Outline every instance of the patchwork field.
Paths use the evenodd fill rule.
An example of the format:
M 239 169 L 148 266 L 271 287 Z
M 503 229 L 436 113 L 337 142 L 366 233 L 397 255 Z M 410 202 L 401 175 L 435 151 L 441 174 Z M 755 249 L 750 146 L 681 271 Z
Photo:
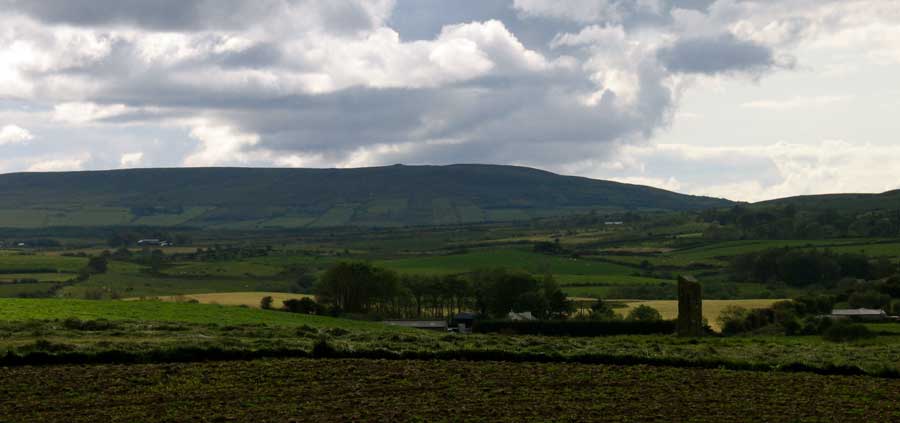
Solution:
M 483 268 L 492 268 L 503 267 L 527 271 L 537 274 L 543 274 L 548 272 L 561 279 L 572 277 L 588 278 L 600 275 L 611 275 L 628 276 L 635 270 L 625 266 L 592 260 L 543 255 L 524 250 L 508 249 L 498 249 L 471 252 L 460 254 L 393 260 L 377 262 L 378 265 L 402 272 L 426 274 L 440 274 L 461 273 Z
M 441 361 L 410 361 L 291 359 L 179 364 L 65 366 L 0 368 L 0 414 L 22 422 L 67 421 L 71 422 L 192 421 L 248 421 L 271 422 L 300 421 L 490 421 L 494 422 L 555 421 L 648 421 L 654 420 L 712 422 L 735 421 L 797 422 L 803 421 L 896 421 L 900 416 L 900 381 L 862 377 L 849 377 L 637 366 Z

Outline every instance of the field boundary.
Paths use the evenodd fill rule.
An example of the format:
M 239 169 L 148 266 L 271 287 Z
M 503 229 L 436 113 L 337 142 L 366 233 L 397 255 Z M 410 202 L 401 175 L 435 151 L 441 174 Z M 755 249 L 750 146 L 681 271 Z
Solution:
M 181 347 L 138 352 L 114 350 L 95 352 L 54 352 L 38 351 L 20 354 L 11 351 L 0 357 L 0 367 L 109 364 L 152 364 L 230 361 L 245 361 L 261 359 L 305 358 L 326 359 L 363 359 L 386 360 L 447 361 L 582 364 L 668 367 L 708 369 L 720 369 L 740 371 L 804 373 L 835 376 L 866 376 L 889 379 L 900 379 L 900 369 L 886 368 L 870 371 L 854 365 L 838 365 L 830 364 L 818 366 L 796 362 L 780 364 L 740 362 L 724 360 L 709 360 L 605 354 L 586 354 L 570 355 L 514 352 L 499 350 L 393 351 L 379 348 L 366 350 L 338 350 L 327 342 L 319 341 L 312 350 L 298 349 L 261 349 L 257 350 L 189 347 Z

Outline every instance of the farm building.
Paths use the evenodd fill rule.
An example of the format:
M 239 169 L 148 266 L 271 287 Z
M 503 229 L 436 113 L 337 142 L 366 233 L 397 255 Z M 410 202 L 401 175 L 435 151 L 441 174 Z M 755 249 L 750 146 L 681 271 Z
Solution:
M 516 321 L 531 321 L 538 319 L 529 311 L 518 313 L 510 311 L 507 316 L 509 320 Z
M 153 246 L 157 246 L 164 247 L 172 245 L 170 242 L 158 239 L 143 239 L 138 241 L 137 245 L 146 247 Z
M 879 321 L 887 320 L 888 317 L 885 311 L 880 309 L 867 309 L 862 308 L 858 309 L 834 309 L 829 317 L 837 319 L 851 319 L 856 320 Z
M 461 333 L 467 333 L 471 332 L 474 324 L 477 319 L 477 315 L 474 313 L 467 312 L 463 312 L 454 316 L 451 321 L 451 330 L 457 331 Z

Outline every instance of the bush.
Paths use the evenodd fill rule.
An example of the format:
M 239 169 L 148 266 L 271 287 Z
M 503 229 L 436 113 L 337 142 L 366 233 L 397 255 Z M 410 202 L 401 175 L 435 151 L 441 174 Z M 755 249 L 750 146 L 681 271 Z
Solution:
M 626 319 L 630 321 L 649 322 L 659 321 L 663 320 L 661 315 L 659 311 L 649 306 L 645 305 L 639 305 L 639 306 L 630 311 Z
M 108 262 L 107 257 L 102 256 L 90 258 L 87 267 L 87 271 L 92 274 L 102 274 L 107 272 L 108 266 Z
M 600 299 L 591 306 L 590 320 L 599 320 L 603 321 L 610 320 L 616 320 L 620 319 L 620 317 L 609 304 Z
M 875 334 L 862 324 L 843 322 L 839 322 L 834 324 L 823 332 L 823 339 L 833 342 L 851 342 L 860 340 L 873 338 Z
M 266 296 L 261 299 L 260 303 L 260 307 L 265 310 L 268 310 L 272 308 L 272 303 L 273 305 L 274 300 L 272 296 Z
M 326 337 L 320 337 L 313 347 L 312 352 L 313 357 L 323 358 L 336 357 L 337 355 L 337 350 L 328 341 Z
M 717 319 L 720 327 L 723 334 L 735 334 L 747 331 L 746 330 L 746 321 L 750 311 L 742 307 L 731 305 L 733 306 L 728 306 L 723 309 Z
M 476 321 L 473 327 L 473 332 L 482 333 L 504 333 L 524 335 L 571 336 L 601 336 L 635 334 L 670 334 L 675 332 L 675 320 L 640 321 L 612 320 L 608 321 L 586 320 L 567 320 L 517 321 L 495 320 L 487 320 L 485 321 Z
M 872 290 L 861 292 L 856 292 L 849 296 L 848 302 L 851 308 L 883 309 L 887 308 L 891 301 L 891 296 Z
M 290 299 L 283 302 L 284 308 L 286 311 L 294 313 L 311 314 L 322 314 L 325 310 L 320 305 L 310 298 L 303 298 L 301 299 Z

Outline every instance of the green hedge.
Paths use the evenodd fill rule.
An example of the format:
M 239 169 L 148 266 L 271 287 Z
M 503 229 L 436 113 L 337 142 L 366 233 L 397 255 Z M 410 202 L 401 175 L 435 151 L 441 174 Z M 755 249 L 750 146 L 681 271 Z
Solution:
M 518 321 L 493 320 L 477 321 L 473 327 L 473 331 L 477 333 L 504 333 L 524 335 L 571 336 L 585 337 L 594 336 L 626 335 L 671 334 L 675 332 L 676 324 L 674 320 L 649 321 L 628 321 L 624 320 L 606 321 L 556 320 Z

